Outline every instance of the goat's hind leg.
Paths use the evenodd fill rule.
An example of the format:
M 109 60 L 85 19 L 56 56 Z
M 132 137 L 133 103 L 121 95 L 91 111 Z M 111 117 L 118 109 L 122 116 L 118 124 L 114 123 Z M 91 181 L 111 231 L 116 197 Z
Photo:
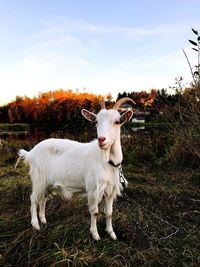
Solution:
M 47 200 L 47 198 L 43 197 L 42 197 L 39 202 L 39 216 L 41 223 L 46 224 L 47 222 L 45 215 L 45 208 Z
M 38 207 L 39 205 L 39 216 L 40 220 L 42 223 L 46 223 L 45 212 L 45 208 L 46 200 L 45 196 L 46 188 L 46 180 L 44 175 L 42 175 L 42 173 L 40 169 L 36 166 L 37 167 L 33 166 L 30 169 L 30 174 L 32 182 L 32 193 L 30 198 L 31 202 L 31 209 L 30 207 L 31 213 L 31 223 L 34 228 L 38 230 L 40 230 L 37 213 Z
M 38 201 L 37 196 L 35 192 L 32 192 L 31 197 L 30 195 L 31 205 L 30 209 L 31 213 L 31 224 L 35 229 L 40 230 L 40 228 L 38 220 L 37 213 Z

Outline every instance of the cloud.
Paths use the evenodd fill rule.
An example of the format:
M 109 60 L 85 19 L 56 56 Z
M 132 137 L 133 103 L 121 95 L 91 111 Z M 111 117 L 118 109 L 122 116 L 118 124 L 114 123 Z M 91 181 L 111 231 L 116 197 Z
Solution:
M 187 68 L 187 64 L 181 51 L 182 47 L 180 41 L 186 36 L 182 33 L 189 29 L 183 26 L 180 27 L 181 22 L 176 24 L 150 25 L 147 27 L 129 27 L 118 25 L 111 25 L 95 24 L 82 20 L 71 20 L 64 17 L 57 17 L 43 20 L 40 24 L 40 28 L 36 27 L 34 32 L 29 33 L 22 38 L 20 49 L 11 52 L 11 60 L 9 69 L 5 70 L 5 63 L 2 67 L 3 78 L 1 80 L 1 88 L 4 88 L 1 99 L 5 98 L 5 94 L 10 97 L 17 94 L 24 95 L 37 95 L 38 91 L 55 89 L 60 87 L 67 88 L 79 88 L 84 87 L 95 92 L 102 93 L 108 91 L 135 90 L 146 89 L 152 87 L 163 87 L 168 84 L 169 80 L 183 73 L 190 72 Z M 187 48 L 188 55 L 193 59 L 192 50 Z
M 45 21 L 44 25 L 46 28 L 43 33 L 47 34 L 64 33 L 75 35 L 78 33 L 86 33 L 103 35 L 108 34 L 124 34 L 128 37 L 134 38 L 150 36 L 167 35 L 181 34 L 185 29 L 184 25 L 188 27 L 186 21 L 184 24 L 182 21 L 164 24 L 151 25 L 140 27 L 136 27 L 134 26 L 130 27 L 118 25 L 111 25 L 95 24 L 84 20 L 76 19 L 72 20 L 61 16 L 59 16 Z

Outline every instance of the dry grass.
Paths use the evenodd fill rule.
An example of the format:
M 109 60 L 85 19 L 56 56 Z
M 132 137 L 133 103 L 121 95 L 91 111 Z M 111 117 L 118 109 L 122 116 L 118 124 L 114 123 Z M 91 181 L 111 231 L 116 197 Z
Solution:
M 123 196 L 118 198 L 114 205 L 113 224 L 118 237 L 118 241 L 112 241 L 105 232 L 105 218 L 102 205 L 98 223 L 100 235 L 102 239 L 98 242 L 93 241 L 89 233 L 89 213 L 87 207 L 86 200 L 74 198 L 68 203 L 57 196 L 47 204 L 47 217 L 48 225 L 37 231 L 31 228 L 29 209 L 30 181 L 27 175 L 27 171 L 24 167 L 14 170 L 11 164 L 1 164 L 0 177 L 0 208 L 1 212 L 0 219 L 0 266 L 7 266 L 200 266 L 200 260 L 200 174 L 198 170 L 193 171 L 151 170 L 147 167 L 137 168 L 128 164 L 124 165 L 125 174 L 129 182 L 129 188 L 125 190 Z
M 200 166 L 200 130 L 200 86 L 194 86 L 180 91 L 179 95 L 179 99 L 178 103 L 174 106 L 170 107 L 170 105 L 166 108 L 163 117 L 164 120 L 172 125 L 170 131 L 174 144 L 170 149 L 169 158 L 177 165 L 181 165 L 185 166 L 192 167 Z

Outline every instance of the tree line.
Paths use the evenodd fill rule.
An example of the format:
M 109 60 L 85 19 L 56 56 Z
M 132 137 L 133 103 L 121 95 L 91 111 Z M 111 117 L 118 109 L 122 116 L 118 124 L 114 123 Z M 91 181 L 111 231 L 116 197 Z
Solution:
M 103 96 L 84 92 L 82 93 L 77 91 L 58 89 L 60 90 L 50 91 L 44 93 L 40 93 L 37 97 L 30 98 L 26 96 L 22 97 L 16 95 L 16 99 L 6 105 L 0 107 L 0 123 L 52 123 L 56 125 L 63 125 L 74 120 L 81 123 L 82 119 L 80 110 L 83 108 L 96 112 L 100 111 Z M 167 93 L 166 89 L 158 90 L 153 89 L 149 92 L 144 91 L 138 92 L 133 91 L 129 93 L 125 92 L 118 94 L 117 100 L 123 97 L 131 97 L 136 103 L 135 108 L 139 110 L 148 110 L 159 113 L 161 111 L 167 106 L 175 106 L 180 98 L 180 93 L 177 92 L 172 95 Z M 107 108 L 111 108 L 114 103 L 112 100 L 112 95 L 108 94 L 105 100 Z
M 74 119 L 78 120 L 80 116 L 80 112 L 82 108 L 86 108 L 94 111 L 100 108 L 100 103 L 102 100 L 102 96 L 86 93 L 82 93 L 74 92 L 71 90 L 66 90 L 60 89 L 58 90 L 41 93 L 36 97 L 30 98 L 26 96 L 22 97 L 17 95 L 15 101 L 13 101 L 4 106 L 0 107 L 0 122 L 17 123 L 44 123 L 52 122 L 56 124 L 62 124 L 66 121 Z

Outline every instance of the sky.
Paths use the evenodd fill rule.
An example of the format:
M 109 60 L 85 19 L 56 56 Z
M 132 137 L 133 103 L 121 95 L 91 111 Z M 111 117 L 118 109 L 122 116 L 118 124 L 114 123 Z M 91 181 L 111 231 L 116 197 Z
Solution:
M 0 106 L 15 99 L 15 95 L 32 97 L 38 95 L 38 93 L 61 88 L 84 91 L 105 95 L 111 92 L 114 99 L 119 92 L 125 91 L 129 92 L 136 91 L 167 88 L 174 85 L 174 79 L 179 76 L 183 77 L 185 82 L 191 82 L 191 74 L 182 50 L 184 48 L 193 66 L 197 63 L 197 54 L 192 48 L 187 39 L 194 39 L 195 35 L 191 32 L 191 27 L 200 31 L 200 0 L 77 0 L 0 0 Z

